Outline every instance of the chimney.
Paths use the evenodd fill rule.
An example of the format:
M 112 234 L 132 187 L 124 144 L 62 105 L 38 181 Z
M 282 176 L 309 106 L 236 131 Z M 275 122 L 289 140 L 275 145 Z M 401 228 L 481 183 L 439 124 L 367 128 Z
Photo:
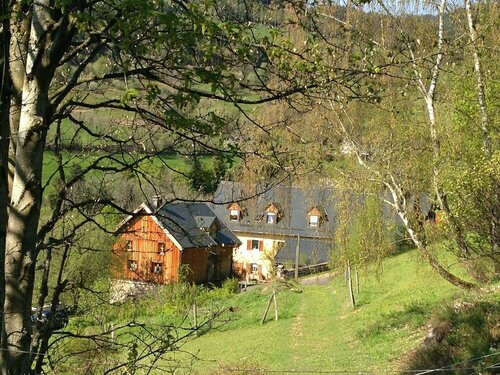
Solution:
M 152 197 L 152 207 L 155 211 L 159 209 L 162 205 L 162 197 L 160 195 L 156 195 Z

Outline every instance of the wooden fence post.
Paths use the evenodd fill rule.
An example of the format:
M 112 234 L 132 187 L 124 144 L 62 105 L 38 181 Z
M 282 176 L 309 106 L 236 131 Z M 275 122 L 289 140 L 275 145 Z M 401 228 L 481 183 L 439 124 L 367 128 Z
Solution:
M 271 304 L 273 300 L 273 295 L 271 295 L 268 302 L 262 318 L 261 323 L 262 324 L 264 324 L 266 318 Z
M 301 234 L 297 235 L 297 242 L 295 258 L 295 280 L 298 281 L 299 260 L 300 250 L 300 235 Z
M 357 267 L 355 271 L 356 283 L 356 289 L 358 294 L 360 293 L 360 289 L 359 274 Z
M 351 302 L 353 309 L 355 306 L 355 299 L 353 289 L 352 281 L 351 268 L 350 262 L 351 261 L 347 260 L 347 265 L 348 283 L 349 294 L 350 296 Z
M 274 287 L 273 290 L 273 295 L 272 293 L 274 303 L 275 315 L 275 321 L 279 320 L 278 319 L 278 309 L 276 295 Z
M 197 310 L 197 306 L 195 301 L 193 304 L 193 316 L 195 331 L 195 337 L 197 337 L 199 336 L 198 327 Z

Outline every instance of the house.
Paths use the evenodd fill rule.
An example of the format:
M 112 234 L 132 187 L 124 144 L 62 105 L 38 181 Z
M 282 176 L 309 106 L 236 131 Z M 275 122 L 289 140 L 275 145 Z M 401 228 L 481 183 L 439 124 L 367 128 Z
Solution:
M 162 284 L 179 280 L 179 269 L 184 269 L 187 280 L 191 282 L 202 283 L 222 280 L 232 275 L 232 250 L 240 245 L 239 240 L 215 214 L 207 204 L 198 202 L 174 202 L 161 205 L 161 200 L 156 199 L 151 206 L 147 204 L 142 204 L 118 226 L 117 239 L 113 247 L 115 258 L 112 274 L 115 279 L 130 280 L 141 282 L 152 282 Z
M 220 219 L 238 238 L 242 245 L 234 249 L 233 258 L 233 272 L 241 278 L 265 280 L 272 276 L 277 263 L 289 266 L 295 264 L 297 250 L 299 254 L 298 259 L 300 266 L 328 262 L 334 237 L 334 191 L 330 188 L 315 187 L 307 188 L 292 186 L 276 186 L 269 189 L 262 188 L 255 191 L 245 191 L 245 185 L 223 180 L 214 196 L 214 203 L 211 207 Z

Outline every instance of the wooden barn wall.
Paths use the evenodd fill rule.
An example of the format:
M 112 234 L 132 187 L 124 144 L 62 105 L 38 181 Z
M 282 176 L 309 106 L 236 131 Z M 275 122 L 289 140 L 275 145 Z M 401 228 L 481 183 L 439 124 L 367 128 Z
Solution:
M 196 283 L 200 283 L 208 281 L 209 257 L 209 251 L 205 249 L 196 248 L 183 249 L 181 260 L 183 266 L 189 267 L 189 270 L 187 276 L 188 281 Z
M 180 251 L 157 224 L 151 216 L 141 216 L 132 220 L 125 229 L 125 233 L 121 234 L 117 243 L 115 243 L 114 250 L 119 259 L 117 267 L 114 267 L 113 275 L 120 278 L 161 283 L 166 283 L 177 280 L 180 261 Z M 162 271 L 159 275 L 152 272 L 152 266 L 153 262 L 161 263 Z M 128 260 L 135 260 L 139 268 L 135 272 L 128 269 Z M 164 256 L 159 253 L 159 244 L 164 242 L 165 246 Z M 127 242 L 132 240 L 132 251 L 127 251 Z
M 220 260 L 220 278 L 223 279 L 228 278 L 232 276 L 232 256 L 233 248 L 231 247 L 226 247 L 222 248 L 223 247 L 219 248 Z

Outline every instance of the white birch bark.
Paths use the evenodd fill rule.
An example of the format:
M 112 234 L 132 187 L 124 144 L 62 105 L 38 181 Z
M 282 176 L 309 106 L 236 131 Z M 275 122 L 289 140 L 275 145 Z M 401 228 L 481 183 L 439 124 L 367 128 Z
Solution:
M 409 208 L 405 193 L 401 185 L 392 173 L 387 172 L 383 173 L 377 169 L 369 165 L 362 156 L 358 146 L 351 138 L 338 113 L 336 112 L 334 104 L 330 101 L 330 105 L 337 119 L 342 134 L 354 152 L 357 163 L 368 171 L 372 176 L 373 180 L 382 183 L 387 189 L 391 195 L 391 200 L 384 199 L 385 203 L 394 210 L 403 223 L 406 230 L 419 252 L 429 264 L 439 275 L 452 284 L 463 289 L 473 289 L 475 285 L 459 278 L 450 272 L 441 265 L 428 250 L 426 242 L 409 220 Z
M 5 265 L 4 337 L 4 342 L 3 361 L 9 365 L 4 373 L 15 374 L 28 373 L 30 369 L 31 320 L 31 305 L 34 283 L 35 249 L 41 202 L 41 177 L 44 145 L 46 132 L 46 121 L 49 108 L 47 88 L 47 78 L 42 69 L 38 69 L 36 63 L 42 27 L 34 6 L 26 64 L 26 73 L 24 77 L 18 129 L 15 135 L 15 170 L 12 183 L 6 242 Z
M 465 6 L 470 40 L 473 53 L 474 69 L 476 77 L 477 87 L 477 96 L 481 121 L 481 129 L 483 141 L 483 150 L 487 156 L 491 156 L 492 152 L 492 147 L 489 135 L 489 122 L 485 97 L 485 92 L 480 58 L 477 46 L 477 36 L 474 23 L 472 16 L 470 0 L 465 0 Z
M 411 45 L 407 45 L 411 57 L 414 74 L 417 80 L 417 85 L 425 101 L 428 118 L 429 133 L 431 138 L 433 158 L 432 167 L 433 185 L 437 200 L 440 207 L 446 215 L 455 238 L 454 238 L 457 245 L 463 258 L 467 259 L 470 254 L 469 247 L 461 224 L 449 207 L 446 197 L 446 193 L 443 191 L 441 183 L 441 167 L 442 159 L 440 141 L 440 137 L 438 131 L 438 125 L 435 110 L 435 98 L 439 75 L 444 54 L 443 48 L 444 40 L 444 18 L 447 0 L 441 0 L 438 7 L 438 24 L 437 47 L 436 58 L 432 68 L 428 85 L 426 85 L 416 64 L 416 59 Z

